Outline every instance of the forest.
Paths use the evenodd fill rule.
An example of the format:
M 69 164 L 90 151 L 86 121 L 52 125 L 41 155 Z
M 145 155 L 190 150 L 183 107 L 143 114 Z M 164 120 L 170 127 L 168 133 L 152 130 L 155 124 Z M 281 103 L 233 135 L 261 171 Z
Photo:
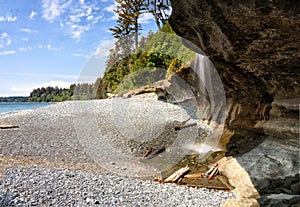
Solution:
M 96 93 L 95 85 L 97 84 L 89 83 L 82 83 L 78 84 L 71 84 L 69 89 L 63 88 L 53 87 L 49 87 L 43 88 L 45 87 L 35 89 L 30 93 L 30 97 L 28 99 L 29 102 L 57 102 L 73 100 L 88 100 L 95 99 L 95 91 Z
M 13 96 L 9 97 L 0 97 L 0 102 L 28 102 L 28 97 L 24 96 Z

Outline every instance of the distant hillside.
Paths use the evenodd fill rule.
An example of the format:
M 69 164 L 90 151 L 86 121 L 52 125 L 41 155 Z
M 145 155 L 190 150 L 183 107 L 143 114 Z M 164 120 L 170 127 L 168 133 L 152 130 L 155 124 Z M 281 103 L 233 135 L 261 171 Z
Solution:
M 30 97 L 20 96 L 13 96 L 11 97 L 0 97 L 0 102 L 28 102 L 28 98 Z

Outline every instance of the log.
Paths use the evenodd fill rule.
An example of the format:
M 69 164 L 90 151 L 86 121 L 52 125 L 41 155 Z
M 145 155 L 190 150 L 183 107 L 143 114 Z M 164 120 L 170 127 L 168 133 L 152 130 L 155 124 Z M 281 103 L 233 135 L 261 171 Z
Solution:
M 144 159 L 149 156 L 153 149 L 154 148 L 150 147 L 143 156 L 143 160 Z
M 146 157 L 147 159 L 152 158 L 156 156 L 165 151 L 165 147 L 163 147 L 159 149 Z
M 163 181 L 166 183 L 175 183 L 181 178 L 189 171 L 189 167 L 187 166 L 182 168 L 181 168 L 175 172 Z
M 191 124 L 187 124 L 180 126 L 175 127 L 175 131 L 177 131 L 184 128 L 195 126 L 198 124 L 196 123 L 189 123 Z
M 217 167 L 215 167 L 215 168 L 208 177 L 208 180 L 212 179 L 214 176 L 218 174 L 218 172 L 219 172 Z
M 216 162 L 205 174 L 205 175 L 209 175 L 216 167 L 217 169 L 218 164 Z
M 198 178 L 203 178 L 203 174 L 201 173 L 197 173 L 195 174 L 188 174 L 183 177 L 193 179 Z
M 15 128 L 19 128 L 19 126 L 15 125 L 0 125 L 0 129 L 6 129 Z
M 196 188 L 204 188 L 218 190 L 229 191 L 230 193 L 230 189 L 226 187 L 210 186 L 203 185 L 187 184 L 180 184 L 180 186 L 184 186 Z

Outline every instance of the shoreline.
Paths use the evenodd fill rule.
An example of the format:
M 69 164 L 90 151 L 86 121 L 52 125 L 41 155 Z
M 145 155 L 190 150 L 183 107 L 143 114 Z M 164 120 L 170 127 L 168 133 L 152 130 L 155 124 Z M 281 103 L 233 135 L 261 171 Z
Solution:
M 9 111 L 1 112 L 0 113 L 0 117 L 1 115 L 5 115 L 7 114 L 21 112 L 25 111 L 32 110 L 39 108 L 45 107 L 55 104 L 55 102 L 42 102 L 42 104 L 45 104 L 45 106 L 40 106 L 32 108 L 24 109 L 14 109 Z M 34 102 L 0 102 L 0 104 L 4 103 L 11 104 L 18 104 L 22 103 L 29 104 L 34 104 L 36 105 L 41 103 Z
M 152 127 L 159 126 L 159 123 L 169 123 L 170 120 L 186 120 L 187 114 L 176 106 L 158 101 L 152 98 L 146 99 L 136 98 L 118 99 L 83 101 L 74 101 L 62 102 L 39 108 L 11 113 L 0 117 L 0 122 L 8 122 L 12 124 L 20 125 L 18 129 L 14 129 L 0 130 L 0 140 L 2 144 L 0 151 L 0 159 L 3 164 L 2 168 L 3 172 L 5 167 L 9 167 L 12 174 L 7 174 L 2 177 L 2 182 L 10 182 L 11 187 L 19 184 L 15 182 L 9 181 L 10 176 L 18 176 L 33 171 L 33 173 L 50 171 L 55 174 L 59 174 L 63 171 L 74 172 L 76 175 L 83 172 L 88 180 L 90 175 L 94 173 L 103 176 L 103 180 L 115 173 L 116 179 L 122 177 L 130 184 L 134 178 L 120 175 L 119 170 L 126 173 L 132 167 L 138 167 L 142 165 L 133 166 L 129 165 L 125 167 L 113 164 L 112 160 L 107 160 L 106 157 L 111 157 L 112 151 L 96 151 L 102 149 L 96 141 L 108 142 L 118 142 L 122 137 L 116 133 L 126 129 L 116 125 L 112 125 L 112 121 L 123 123 L 124 117 L 120 116 L 121 112 L 126 115 L 125 121 L 129 116 L 134 123 L 140 123 L 142 120 L 143 126 L 150 124 L 150 128 L 145 127 L 140 134 L 134 134 L 124 131 L 125 135 L 132 136 L 144 134 L 142 132 L 154 132 Z M 168 188 L 167 192 L 168 196 L 173 197 L 172 190 L 176 186 L 152 183 L 158 188 Z M 144 118 L 147 113 L 151 121 L 154 117 L 157 123 L 148 123 Z M 36 182 L 47 182 L 47 173 Z M 185 195 L 189 194 L 190 190 L 189 188 L 182 187 Z M 222 192 L 227 199 L 235 194 Z M 0 185 L 0 199 L 2 193 L 7 187 Z M 221 196 L 216 192 L 212 192 L 213 197 Z M 162 119 L 159 121 L 157 117 L 161 112 Z M 165 110 L 167 110 L 167 117 L 163 117 Z M 104 133 L 103 137 L 99 137 L 99 132 Z M 85 140 L 93 145 L 85 145 Z M 65 193 L 70 193 L 67 185 Z M 91 130 L 91 127 L 96 127 L 98 130 Z M 109 188 L 115 188 L 113 182 Z M 64 182 L 67 182 L 68 178 L 63 178 Z M 140 192 L 140 187 L 137 187 L 136 191 Z M 33 195 L 28 195 L 29 201 Z M 156 109 L 166 107 L 160 111 Z M 154 195 L 150 195 L 151 199 L 154 199 Z M 24 176 L 23 180 L 30 179 Z M 155 116 L 153 116 L 153 111 L 156 111 Z M 187 202 L 182 196 L 183 202 Z M 106 159 L 99 159 L 104 156 Z M 195 197 L 196 193 L 190 197 Z M 46 202 L 50 202 L 54 197 Z M 159 204 L 165 201 L 161 200 Z M 118 203 L 122 206 L 122 202 Z M 16 200 L 19 201 L 17 196 Z

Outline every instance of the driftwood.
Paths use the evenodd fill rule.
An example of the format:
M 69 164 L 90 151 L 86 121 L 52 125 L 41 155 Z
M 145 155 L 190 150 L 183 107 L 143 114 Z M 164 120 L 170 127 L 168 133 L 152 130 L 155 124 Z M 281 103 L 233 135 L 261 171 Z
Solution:
M 0 129 L 6 129 L 15 128 L 19 128 L 19 126 L 15 125 L 0 125 Z
M 226 187 L 210 186 L 202 185 L 188 184 L 184 183 L 186 184 L 180 184 L 180 186 L 184 186 L 196 188 L 205 188 L 209 189 L 222 190 L 227 191 L 229 190 L 230 192 L 230 189 Z
M 176 183 L 181 178 L 189 171 L 189 167 L 187 166 L 182 168 L 181 168 L 175 172 L 163 181 L 166 183 Z
M 153 149 L 154 148 L 150 147 L 143 156 L 143 159 L 147 158 L 149 156 Z
M 158 155 L 166 150 L 165 147 L 163 147 L 159 149 L 146 157 L 144 158 L 148 159 L 152 158 Z
M 216 162 L 205 174 L 205 175 L 209 175 L 218 165 Z
M 196 123 L 189 123 L 191 124 L 187 124 L 175 127 L 175 131 L 177 131 L 181 129 L 190 127 L 195 126 L 198 124 Z
M 209 180 L 213 178 L 214 176 L 218 174 L 219 170 L 218 169 L 218 165 L 216 162 L 205 174 L 208 178 Z
M 203 178 L 203 174 L 201 173 L 197 173 L 195 174 L 188 174 L 183 177 L 193 179 L 196 178 Z
M 217 173 L 219 172 L 217 166 L 208 177 L 208 180 L 212 179 L 215 175 L 219 174 Z

